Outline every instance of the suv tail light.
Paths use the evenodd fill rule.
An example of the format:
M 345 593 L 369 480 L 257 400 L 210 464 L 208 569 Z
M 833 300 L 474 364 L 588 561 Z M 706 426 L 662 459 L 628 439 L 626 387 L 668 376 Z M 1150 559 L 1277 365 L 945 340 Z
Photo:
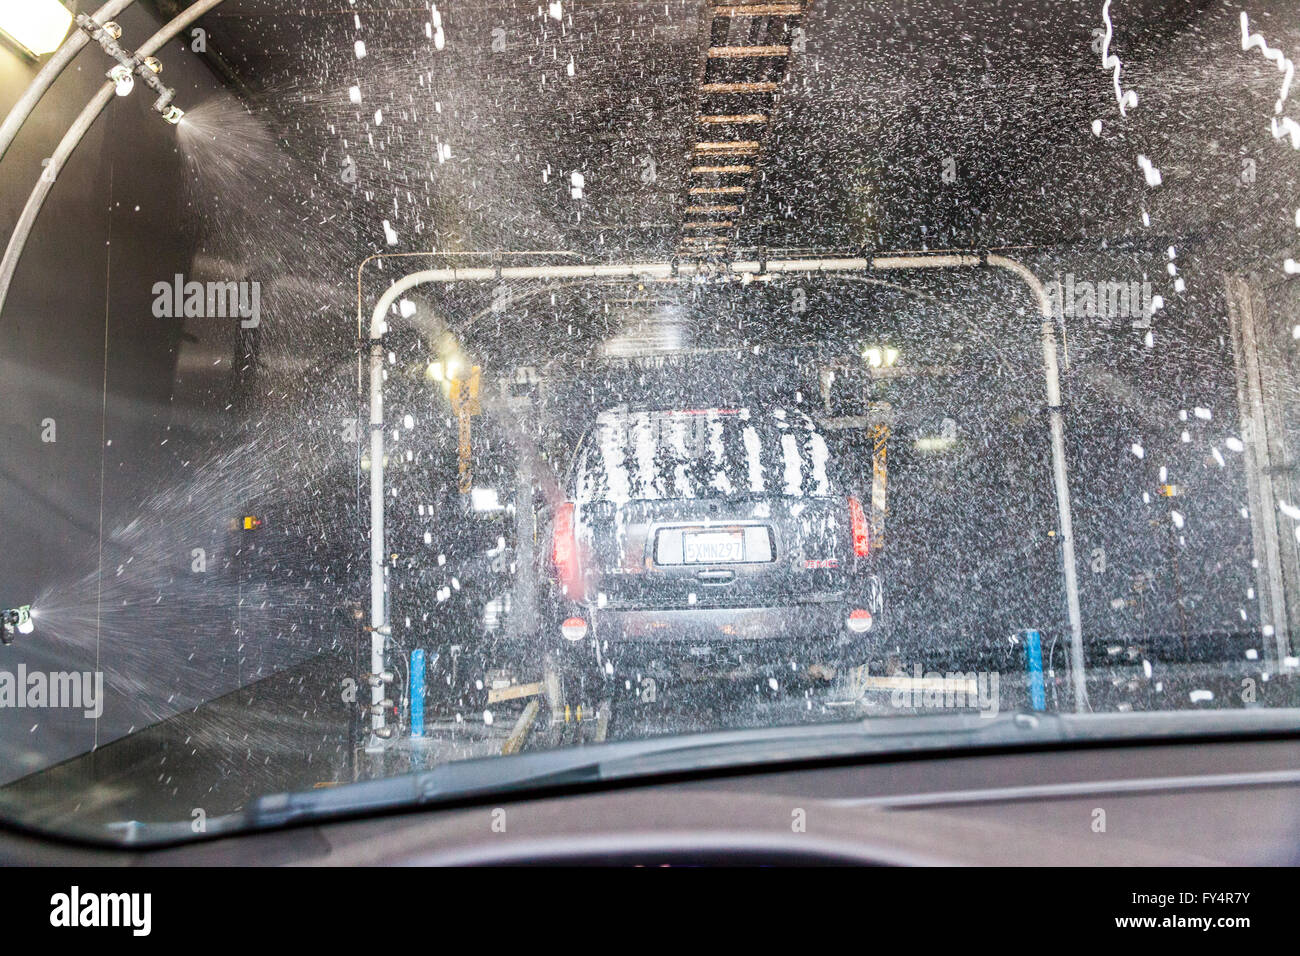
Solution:
M 854 554 L 859 557 L 867 557 L 870 553 L 870 535 L 869 528 L 863 508 L 857 498 L 850 496 L 848 500 L 852 539 Z
M 859 608 L 852 611 L 846 621 L 846 625 L 849 630 L 856 634 L 861 634 L 867 632 L 872 627 L 873 621 L 873 617 L 868 610 Z
M 556 508 L 553 527 L 553 544 L 552 557 L 559 583 L 564 587 L 569 597 L 580 598 L 579 587 L 581 581 L 574 525 L 574 503 L 565 501 Z

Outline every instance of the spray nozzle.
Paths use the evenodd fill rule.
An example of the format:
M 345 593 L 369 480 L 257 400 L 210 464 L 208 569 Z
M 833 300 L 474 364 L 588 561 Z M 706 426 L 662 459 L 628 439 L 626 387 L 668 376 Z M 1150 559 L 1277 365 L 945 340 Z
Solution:
M 10 609 L 0 610 L 0 642 L 7 645 L 12 643 L 16 634 L 30 634 L 34 629 L 30 605 Z
M 124 65 L 119 65 L 112 68 L 108 74 L 109 79 L 115 84 L 115 94 L 123 98 L 130 94 L 134 87 L 134 79 L 133 72 Z

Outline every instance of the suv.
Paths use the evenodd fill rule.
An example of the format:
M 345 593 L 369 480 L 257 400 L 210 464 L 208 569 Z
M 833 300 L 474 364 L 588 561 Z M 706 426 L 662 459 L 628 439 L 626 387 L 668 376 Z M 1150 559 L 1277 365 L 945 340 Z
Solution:
M 611 678 L 626 664 L 640 668 L 653 661 L 670 668 L 776 663 L 835 667 L 866 660 L 869 640 L 879 636 L 883 600 L 879 573 L 875 573 L 869 524 L 860 497 L 845 489 L 824 436 L 806 415 L 782 409 L 711 408 L 703 409 L 610 410 L 601 414 L 580 441 L 564 488 L 568 499 L 547 508 L 550 549 L 542 549 L 552 596 L 544 610 L 545 646 L 557 655 L 560 674 L 583 682 Z

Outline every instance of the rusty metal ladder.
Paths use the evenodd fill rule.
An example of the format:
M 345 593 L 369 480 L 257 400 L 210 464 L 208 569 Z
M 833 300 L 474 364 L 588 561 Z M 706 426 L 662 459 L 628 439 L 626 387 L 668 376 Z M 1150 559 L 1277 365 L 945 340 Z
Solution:
M 709 0 L 704 13 L 702 52 L 697 77 L 697 106 L 692 135 L 684 208 L 676 255 L 688 259 L 725 259 L 740 226 L 760 166 L 778 97 L 802 37 L 800 23 L 812 0 L 789 2 L 738 2 L 734 0 Z

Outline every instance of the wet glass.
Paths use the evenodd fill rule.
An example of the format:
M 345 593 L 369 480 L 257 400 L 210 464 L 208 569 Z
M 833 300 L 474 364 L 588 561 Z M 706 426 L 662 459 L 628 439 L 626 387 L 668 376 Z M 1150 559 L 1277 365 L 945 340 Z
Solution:
M 1121 0 L 1082 4 L 819 0 L 500 4 L 226 0 L 160 14 L 142 3 L 115 12 L 121 40 L 98 28 L 5 148 L 0 320 L 0 610 L 0 813 L 43 828 L 115 838 L 201 835 L 278 792 L 306 793 L 446 766 L 720 731 L 1016 714 L 1282 713 L 1298 704 L 1295 608 L 1300 605 L 1300 285 L 1300 103 L 1292 89 L 1300 7 Z M 55 55 L 8 41 L 0 49 L 0 105 L 11 111 Z M 113 43 L 157 57 L 114 75 Z

